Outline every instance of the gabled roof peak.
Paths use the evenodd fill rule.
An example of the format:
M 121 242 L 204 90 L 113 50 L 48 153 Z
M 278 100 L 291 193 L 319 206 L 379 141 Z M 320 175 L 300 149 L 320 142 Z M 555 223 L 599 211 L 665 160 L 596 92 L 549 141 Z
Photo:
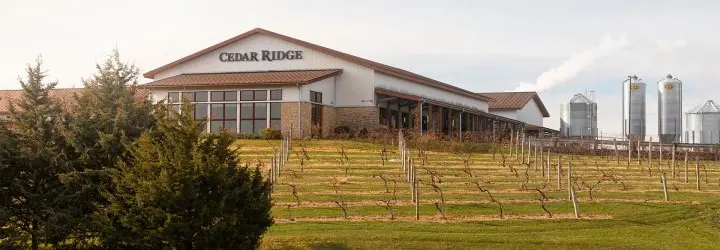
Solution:
M 401 69 L 365 59 L 321 46 L 290 37 L 260 28 L 256 28 L 209 47 L 160 67 L 143 74 L 144 77 L 154 79 L 155 75 L 166 70 L 191 60 L 248 37 L 257 34 L 261 34 L 269 36 L 292 43 L 326 54 L 372 69 L 380 73 L 418 83 L 441 89 L 483 101 L 491 101 L 492 99 L 485 96 L 476 94 L 470 91 Z

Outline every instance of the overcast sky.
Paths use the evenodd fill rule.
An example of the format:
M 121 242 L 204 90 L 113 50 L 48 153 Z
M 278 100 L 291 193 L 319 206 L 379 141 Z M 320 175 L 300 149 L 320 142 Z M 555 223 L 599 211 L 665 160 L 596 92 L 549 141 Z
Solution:
M 619 135 L 621 130 L 620 82 L 629 75 L 636 74 L 648 82 L 648 135 L 653 137 L 657 130 L 657 96 L 654 83 L 670 72 L 684 82 L 684 112 L 710 99 L 720 99 L 720 36 L 718 32 L 720 1 L 603 0 L 593 1 L 567 0 L 519 1 L 334 1 L 236 1 L 128 0 L 120 1 L 77 0 L 1 0 L 0 9 L 0 89 L 18 89 L 17 77 L 23 74 L 24 66 L 39 55 L 43 57 L 51 79 L 58 79 L 60 87 L 81 87 L 81 78 L 93 73 L 95 63 L 101 61 L 116 47 L 126 59 L 134 62 L 145 72 L 254 28 L 259 27 L 365 58 L 408 70 L 476 92 L 520 90 L 538 90 L 552 117 L 544 120 L 547 127 L 558 128 L 560 103 L 570 99 L 574 93 L 594 90 L 598 101 L 599 129 L 606 135 Z

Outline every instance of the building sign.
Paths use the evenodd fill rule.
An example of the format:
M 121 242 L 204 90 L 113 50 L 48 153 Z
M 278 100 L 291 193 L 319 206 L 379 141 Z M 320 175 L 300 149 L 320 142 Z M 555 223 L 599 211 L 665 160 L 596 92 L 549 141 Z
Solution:
M 260 52 L 241 52 L 237 53 L 221 52 L 218 59 L 222 62 L 234 62 L 257 61 L 266 61 L 289 60 L 294 60 L 303 59 L 303 51 L 298 50 L 278 51 L 261 50 Z
M 664 89 L 667 90 L 672 90 L 674 87 L 672 84 L 668 83 L 667 82 L 664 86 Z
M 639 85 L 633 84 L 630 86 L 631 91 L 632 90 L 638 90 L 640 88 Z

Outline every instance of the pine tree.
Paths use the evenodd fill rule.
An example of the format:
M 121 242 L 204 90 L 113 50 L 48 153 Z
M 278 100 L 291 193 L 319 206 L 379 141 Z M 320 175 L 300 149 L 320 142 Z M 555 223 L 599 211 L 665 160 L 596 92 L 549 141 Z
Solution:
M 116 160 L 124 155 L 126 145 L 138 137 L 146 130 L 152 126 L 153 118 L 151 114 L 152 106 L 149 100 L 139 92 L 137 85 L 139 70 L 135 65 L 122 62 L 118 50 L 114 50 L 104 63 L 96 65 L 97 73 L 83 80 L 85 88 L 74 97 L 75 101 L 68 119 L 68 131 L 66 135 L 74 150 L 78 161 L 86 169 L 98 169 L 114 167 Z
M 164 107 L 154 113 L 157 127 L 143 134 L 130 148 L 127 161 L 118 161 L 117 170 L 112 177 L 113 193 L 104 193 L 111 203 L 103 220 L 107 223 L 109 231 L 102 238 L 103 244 L 110 247 L 153 249 L 165 248 L 170 249 L 249 249 L 257 247 L 261 236 L 272 223 L 270 215 L 269 185 L 262 177 L 259 169 L 250 169 L 246 166 L 240 166 L 237 151 L 231 148 L 234 138 L 228 133 L 202 134 L 202 124 L 193 119 L 190 105 L 184 105 L 182 114 L 170 116 L 169 109 Z
M 63 152 L 65 146 L 58 130 L 57 121 L 60 114 L 60 106 L 48 95 L 58 82 L 45 83 L 46 73 L 41 69 L 42 61 L 39 57 L 34 66 L 28 65 L 26 70 L 27 80 L 19 79 L 24 92 L 21 98 L 10 103 L 12 131 L 5 130 L 1 132 L 3 139 L 12 143 L 12 151 L 0 151 L 0 161 L 4 161 L 2 169 L 2 188 L 3 201 L 0 213 L 7 224 L 7 229 L 11 230 L 8 241 L 22 246 L 30 242 L 29 248 L 37 249 L 42 245 L 60 246 L 65 243 L 73 223 L 71 218 L 75 217 L 78 212 L 72 205 L 75 201 L 71 191 L 61 180 L 60 176 L 71 171 Z
M 103 229 L 92 217 L 95 212 L 108 204 L 107 200 L 99 193 L 103 190 L 110 192 L 110 170 L 114 169 L 117 159 L 124 159 L 127 146 L 153 125 L 152 105 L 147 98 L 138 92 L 137 83 L 139 71 L 134 65 L 122 62 L 118 50 L 114 51 L 102 64 L 96 64 L 97 72 L 83 81 L 85 87 L 74 96 L 75 101 L 71 105 L 63 120 L 63 135 L 69 147 L 65 147 L 69 162 L 73 167 L 73 172 L 66 175 L 65 182 L 75 188 L 77 200 L 75 207 L 81 208 L 83 212 L 78 219 L 82 225 L 76 233 L 81 240 L 88 241 Z

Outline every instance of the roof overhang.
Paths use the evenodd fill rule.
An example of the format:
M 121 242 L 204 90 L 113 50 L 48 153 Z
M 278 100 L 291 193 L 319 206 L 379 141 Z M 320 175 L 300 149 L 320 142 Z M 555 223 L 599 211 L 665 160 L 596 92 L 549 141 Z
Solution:
M 437 106 L 454 109 L 473 114 L 489 117 L 494 119 L 512 123 L 524 123 L 521 121 L 515 120 L 505 117 L 493 114 L 479 110 L 475 109 L 446 103 L 410 94 L 407 94 L 381 88 L 375 88 L 375 93 L 414 101 L 431 104 Z
M 202 87 L 254 86 L 269 85 L 277 86 L 278 85 L 302 85 L 320 81 L 343 73 L 341 69 L 326 69 L 324 70 L 306 70 L 284 71 L 269 71 L 247 72 L 219 73 L 193 74 L 184 74 L 162 79 L 141 85 L 142 87 L 147 88 Z
M 144 77 L 154 79 L 157 74 L 196 58 L 251 36 L 257 34 L 265 35 L 288 42 L 292 43 L 350 62 L 363 66 L 384 74 L 440 89 L 482 101 L 492 101 L 493 99 L 483 95 L 474 93 L 470 91 L 445 83 L 404 70 L 362 58 L 331 49 L 311 43 L 266 30 L 260 28 L 256 28 L 204 49 L 143 74 Z

